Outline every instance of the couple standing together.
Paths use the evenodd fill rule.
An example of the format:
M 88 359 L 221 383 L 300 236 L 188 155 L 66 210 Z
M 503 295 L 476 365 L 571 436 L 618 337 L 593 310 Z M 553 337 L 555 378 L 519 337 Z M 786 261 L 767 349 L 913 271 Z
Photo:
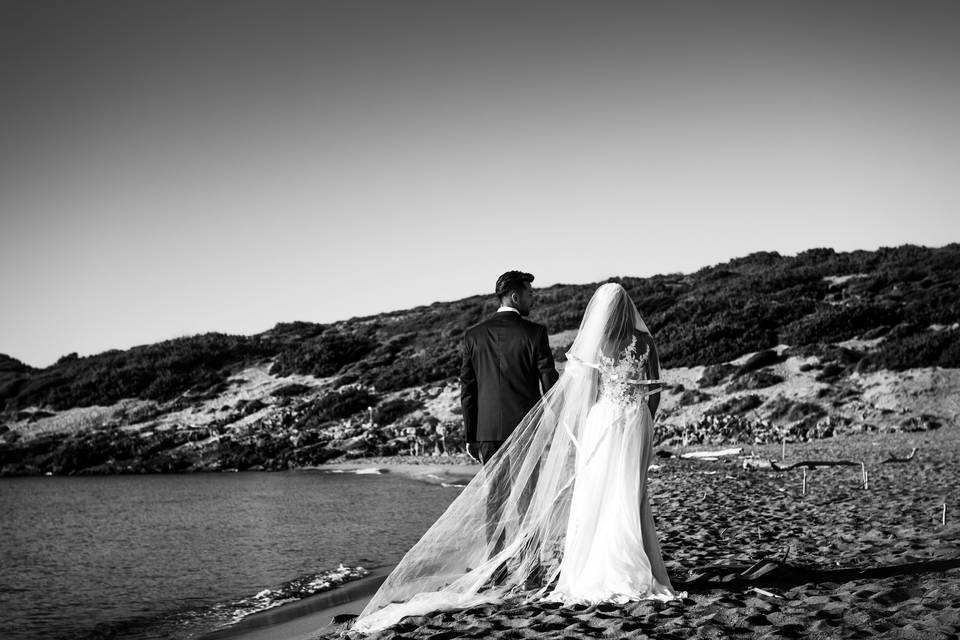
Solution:
M 397 623 L 402 617 L 494 603 L 520 603 L 547 600 L 566 604 L 678 598 L 666 574 L 647 494 L 646 477 L 652 451 L 653 419 L 659 400 L 659 364 L 654 340 L 624 288 L 612 282 L 600 286 L 588 304 L 561 376 L 555 368 L 545 327 L 525 319 L 532 305 L 531 274 L 511 270 L 499 278 L 495 289 L 501 305 L 496 314 L 468 330 L 464 336 L 461 376 L 461 395 L 469 454 L 484 466 L 390 574 L 353 625 L 356 631 L 374 631 Z

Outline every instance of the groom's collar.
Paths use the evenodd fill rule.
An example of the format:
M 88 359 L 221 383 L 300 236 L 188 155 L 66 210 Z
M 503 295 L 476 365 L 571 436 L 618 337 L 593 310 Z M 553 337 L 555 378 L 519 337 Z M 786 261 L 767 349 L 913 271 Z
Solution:
M 505 312 L 507 311 L 511 311 L 517 314 L 517 315 L 521 315 L 520 314 L 519 310 L 516 309 L 508 306 L 502 306 L 497 309 L 497 313 Z

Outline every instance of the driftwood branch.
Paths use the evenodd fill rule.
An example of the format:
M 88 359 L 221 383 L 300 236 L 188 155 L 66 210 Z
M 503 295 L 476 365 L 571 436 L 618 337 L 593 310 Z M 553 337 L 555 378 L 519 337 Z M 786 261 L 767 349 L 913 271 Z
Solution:
M 687 459 L 695 459 L 714 460 L 719 457 L 737 455 L 741 454 L 743 450 L 741 447 L 709 451 L 701 451 L 684 453 L 679 455 L 679 457 Z
M 905 457 L 899 457 L 892 453 L 890 453 L 888 458 L 882 461 L 881 460 L 881 464 L 886 463 L 904 463 L 909 461 L 913 459 L 918 451 L 918 447 L 914 447 L 909 455 Z
M 823 466 L 862 466 L 861 461 L 841 460 L 811 460 L 797 462 L 787 465 L 779 465 L 775 462 L 771 461 L 771 468 L 774 470 L 788 470 L 801 467 L 812 469 Z
M 663 458 L 677 457 L 685 459 L 696 459 L 708 461 L 716 461 L 719 457 L 739 455 L 743 452 L 743 447 L 737 447 L 711 451 L 701 451 L 681 453 L 679 454 L 668 450 L 662 449 L 655 452 L 655 456 Z
M 860 461 L 846 460 L 808 460 L 795 462 L 787 465 L 779 464 L 770 459 L 769 465 L 772 470 L 781 471 L 804 467 L 809 469 L 813 469 L 817 467 L 840 466 L 859 466 L 863 467 L 864 463 Z M 892 453 L 889 454 L 889 457 L 881 461 L 881 464 L 886 463 L 906 463 L 913 459 L 916 455 L 918 448 L 914 447 L 909 455 L 905 457 L 899 457 Z

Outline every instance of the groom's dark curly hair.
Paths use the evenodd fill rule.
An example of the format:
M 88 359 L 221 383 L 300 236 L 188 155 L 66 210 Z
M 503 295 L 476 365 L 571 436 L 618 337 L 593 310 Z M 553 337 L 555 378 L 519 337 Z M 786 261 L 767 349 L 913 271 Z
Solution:
M 495 293 L 498 298 L 502 298 L 509 295 L 514 292 L 520 293 L 523 289 L 524 283 L 532 282 L 535 277 L 531 274 L 526 272 L 511 270 L 503 274 L 497 279 Z

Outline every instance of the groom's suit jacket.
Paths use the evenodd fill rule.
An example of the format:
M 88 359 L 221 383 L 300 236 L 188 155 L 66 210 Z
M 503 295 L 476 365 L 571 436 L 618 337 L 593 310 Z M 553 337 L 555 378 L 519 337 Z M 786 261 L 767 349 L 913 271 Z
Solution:
M 549 345 L 546 327 L 527 320 L 514 311 L 501 311 L 467 330 L 463 339 L 460 379 L 463 416 L 467 442 L 506 440 L 521 420 L 540 398 L 549 389 L 559 378 Z

